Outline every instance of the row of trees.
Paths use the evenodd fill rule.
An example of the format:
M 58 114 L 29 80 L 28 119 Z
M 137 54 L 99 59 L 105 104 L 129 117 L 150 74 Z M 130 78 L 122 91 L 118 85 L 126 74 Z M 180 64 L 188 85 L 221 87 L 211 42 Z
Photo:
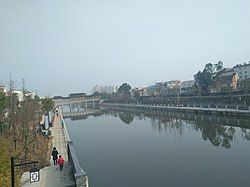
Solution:
M 48 164 L 48 146 L 49 140 L 45 138 L 45 137 L 38 133 L 38 127 L 40 123 L 41 117 L 45 113 L 53 108 L 53 101 L 49 98 L 40 99 L 38 96 L 32 97 L 27 95 L 25 90 L 23 87 L 23 98 L 20 102 L 17 95 L 18 94 L 14 94 L 12 84 L 9 91 L 7 96 L 5 93 L 0 93 L 0 159 L 0 186 L 10 186 L 10 157 L 14 156 L 17 162 L 26 162 L 32 160 L 38 160 L 41 167 L 42 167 Z M 25 170 L 17 170 L 21 173 Z M 18 185 L 18 177 L 16 177 L 17 183 Z

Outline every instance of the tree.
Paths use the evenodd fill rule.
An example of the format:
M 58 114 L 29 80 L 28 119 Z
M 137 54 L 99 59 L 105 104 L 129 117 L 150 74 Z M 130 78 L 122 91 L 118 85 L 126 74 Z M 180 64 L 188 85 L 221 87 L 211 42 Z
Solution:
M 50 121 L 49 116 L 49 111 L 51 111 L 53 109 L 54 105 L 54 103 L 52 99 L 48 97 L 45 97 L 45 98 L 41 100 L 43 111 L 46 112 L 47 116 L 48 114 L 48 125 Z
M 200 88 L 202 93 L 209 93 L 211 87 L 214 82 L 218 82 L 218 76 L 219 72 L 224 71 L 223 64 L 220 60 L 219 62 L 215 64 L 209 63 L 206 64 L 203 70 L 204 71 L 200 71 L 194 75 L 194 78 L 196 82 Z
M 7 98 L 5 94 L 6 93 L 2 93 L 1 91 L 0 96 L 0 124 L 1 128 L 0 132 L 2 135 L 3 131 L 3 121 L 5 116 L 5 112 L 7 108 Z
M 118 93 L 129 94 L 130 94 L 131 86 L 127 83 L 123 83 L 118 89 Z
M 132 122 L 134 119 L 134 117 L 132 113 L 122 112 L 120 113 L 118 113 L 119 118 L 125 123 L 128 124 L 132 123 Z
M 48 112 L 52 110 L 54 106 L 54 103 L 52 99 L 48 97 L 45 97 L 45 98 L 41 100 L 43 110 L 46 112 Z
M 93 93 L 92 96 L 100 96 L 100 93 L 96 91 L 96 92 Z

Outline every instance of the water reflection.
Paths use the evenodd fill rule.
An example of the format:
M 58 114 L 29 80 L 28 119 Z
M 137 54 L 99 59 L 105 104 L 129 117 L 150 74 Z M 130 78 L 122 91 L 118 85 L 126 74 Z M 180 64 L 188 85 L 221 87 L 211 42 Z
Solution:
M 231 148 L 231 144 L 234 140 L 236 131 L 234 127 L 240 127 L 241 131 L 241 135 L 243 139 L 250 140 L 249 119 L 242 119 L 219 117 L 197 115 L 184 113 L 163 112 L 157 111 L 150 111 L 134 109 L 122 109 L 118 108 L 116 109 L 109 109 L 81 110 L 86 113 L 79 113 L 79 110 L 71 112 L 71 115 L 67 116 L 72 120 L 80 120 L 85 119 L 89 116 L 111 115 L 115 117 L 119 117 L 122 122 L 126 124 L 132 124 L 133 120 L 136 119 L 148 121 L 149 120 L 152 125 L 153 130 L 156 130 L 160 133 L 170 134 L 176 137 L 181 137 L 186 132 L 184 130 L 201 132 L 202 139 L 211 142 L 211 144 L 218 147 L 219 146 L 229 149 Z
M 220 117 L 205 116 L 199 115 L 199 116 L 192 114 L 185 114 L 166 112 L 152 111 L 130 110 L 132 109 L 124 110 L 119 109 L 113 110 L 108 109 L 103 113 L 114 115 L 112 116 L 117 116 L 126 124 L 132 123 L 133 119 L 145 120 L 149 120 L 152 125 L 153 129 L 159 131 L 159 133 L 165 132 L 167 134 L 172 134 L 177 137 L 180 137 L 184 134 L 185 130 L 201 132 L 202 138 L 204 140 L 211 142 L 211 144 L 218 147 L 219 146 L 229 149 L 231 148 L 231 144 L 234 140 L 236 131 L 234 127 L 241 127 L 241 135 L 243 139 L 250 140 L 249 119 L 240 119 Z
M 72 121 L 66 118 L 67 127 L 71 138 L 74 143 L 76 152 L 80 163 L 87 171 L 92 186 L 99 187 L 103 186 L 118 187 L 136 187 L 141 186 L 145 187 L 158 186 L 247 186 L 250 181 L 248 174 L 250 170 L 246 164 L 249 160 L 250 119 L 243 118 L 241 119 L 180 113 L 154 111 L 136 110 L 126 110 L 106 108 L 98 113 L 85 115 L 86 120 Z M 73 115 L 81 114 L 75 111 Z
M 126 112 L 119 112 L 118 115 L 121 120 L 125 123 L 128 124 L 132 123 L 132 122 L 134 119 L 134 115 L 132 113 Z
M 214 146 L 221 146 L 228 149 L 231 148 L 231 142 L 233 141 L 235 132 L 235 128 L 231 126 L 225 126 L 218 124 L 214 124 L 208 123 L 205 121 L 201 122 L 197 121 L 196 122 L 194 125 L 196 126 L 197 130 L 200 130 L 202 134 L 202 138 L 205 140 L 209 140 Z

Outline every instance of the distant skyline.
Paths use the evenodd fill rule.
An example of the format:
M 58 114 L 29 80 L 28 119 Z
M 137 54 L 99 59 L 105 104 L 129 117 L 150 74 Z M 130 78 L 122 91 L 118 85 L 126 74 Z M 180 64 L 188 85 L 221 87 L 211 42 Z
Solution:
M 220 0 L 201 1 L 197 0 L 184 1 L 180 0 L 129 0 L 125 1 L 117 0 L 77 0 L 73 1 L 59 0 L 51 1 L 47 0 L 39 1 L 25 0 L 21 1 L 15 0 L 0 0 L 0 83 L 5 84 L 9 79 L 10 72 L 12 75 L 12 79 L 17 82 L 16 87 L 21 89 L 22 79 L 25 79 L 26 86 L 29 90 L 38 92 L 39 96 L 67 95 L 72 92 L 85 92 L 90 93 L 95 85 L 121 85 L 124 81 L 134 87 L 139 86 L 148 86 L 156 81 L 179 80 L 191 80 L 198 71 L 203 69 L 207 62 L 216 63 L 221 60 L 227 68 L 250 60 L 250 1 Z

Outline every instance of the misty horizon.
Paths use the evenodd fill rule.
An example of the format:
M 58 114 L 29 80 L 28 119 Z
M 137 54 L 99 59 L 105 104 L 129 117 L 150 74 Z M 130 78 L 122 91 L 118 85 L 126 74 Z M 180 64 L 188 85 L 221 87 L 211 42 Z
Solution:
M 249 34 L 250 2 L 245 1 L 237 2 L 232 0 L 226 1 L 210 1 L 202 2 L 195 0 L 187 2 L 181 1 L 143 0 L 133 1 L 129 0 L 125 2 L 112 0 L 104 1 L 97 0 L 91 1 L 79 1 L 69 2 L 64 0 L 60 1 L 56 0 L 52 2 L 47 0 L 41 2 L 26 0 L 21 2 L 14 0 L 12 1 L 0 1 L 0 62 L 1 68 L 0 83 L 6 86 L 11 73 L 17 89 L 22 88 L 22 79 L 25 79 L 25 85 L 29 91 L 37 91 L 39 96 L 65 95 L 76 92 L 85 92 L 89 94 L 95 85 L 120 85 L 125 82 L 129 83 L 132 87 L 140 87 L 152 85 L 156 82 L 162 82 L 172 80 L 192 80 L 194 75 L 199 71 L 203 69 L 206 63 L 216 63 L 221 60 L 227 68 L 250 61 L 250 38 Z

